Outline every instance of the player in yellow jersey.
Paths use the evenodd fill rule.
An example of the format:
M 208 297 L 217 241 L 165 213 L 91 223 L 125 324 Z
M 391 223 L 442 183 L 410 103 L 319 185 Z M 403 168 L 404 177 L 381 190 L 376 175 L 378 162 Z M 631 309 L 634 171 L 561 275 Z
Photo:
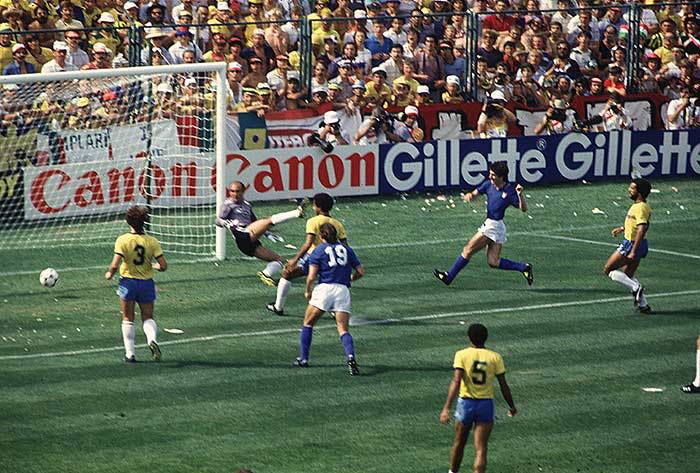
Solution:
M 118 270 L 120 277 L 118 291 L 122 313 L 122 332 L 125 351 L 124 362 L 135 363 L 135 304 L 139 305 L 145 335 L 154 360 L 159 361 L 162 355 L 157 341 L 157 326 L 153 316 L 156 293 L 152 270 L 165 271 L 168 266 L 158 239 L 145 234 L 145 225 L 148 220 L 147 208 L 135 206 L 127 210 L 125 219 L 131 230 L 117 238 L 114 249 L 114 256 L 105 277 L 109 281 Z
M 338 240 L 344 244 L 348 243 L 345 229 L 341 222 L 329 215 L 334 203 L 333 199 L 328 193 L 318 193 L 313 198 L 313 208 L 316 215 L 308 219 L 306 225 L 306 240 L 294 257 L 288 261 L 277 286 L 276 302 L 265 305 L 268 310 L 280 316 L 284 315 L 284 305 L 291 286 L 291 279 L 308 275 L 308 258 L 315 247 L 321 243 L 320 234 L 320 228 L 325 223 L 330 223 L 336 228 Z
M 651 190 L 651 185 L 648 180 L 641 178 L 634 178 L 628 188 L 629 197 L 635 202 L 628 211 L 623 226 L 613 228 L 611 234 L 615 237 L 624 232 L 624 239 L 617 249 L 610 256 L 604 266 L 604 272 L 611 279 L 629 288 L 634 296 L 634 304 L 641 313 L 650 313 L 651 309 L 646 300 L 643 287 L 634 276 L 642 258 L 648 254 L 648 243 L 646 238 L 651 216 L 651 209 L 646 200 Z
M 460 467 L 467 439 L 472 425 L 474 426 L 474 446 L 475 452 L 474 473 L 482 473 L 486 471 L 488 442 L 494 423 L 494 381 L 497 380 L 502 394 L 509 407 L 509 416 L 515 416 L 517 412 L 510 390 L 505 378 L 505 366 L 500 354 L 485 348 L 488 332 L 484 325 L 477 323 L 469 325 L 468 331 L 471 347 L 456 352 L 453 365 L 455 372 L 449 388 L 446 402 L 440 414 L 440 422 L 446 425 L 449 421 L 451 405 L 459 393 L 459 398 L 455 412 L 455 437 L 452 445 L 450 459 L 450 473 L 457 473 Z

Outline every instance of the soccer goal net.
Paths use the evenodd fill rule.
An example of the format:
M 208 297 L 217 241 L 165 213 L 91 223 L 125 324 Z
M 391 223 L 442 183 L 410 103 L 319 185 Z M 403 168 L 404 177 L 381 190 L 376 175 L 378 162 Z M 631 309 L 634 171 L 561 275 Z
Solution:
M 216 232 L 213 224 L 216 204 L 216 161 L 224 157 L 221 151 L 226 100 L 225 63 L 212 63 L 8 76 L 0 78 L 2 122 L 0 126 L 0 250 L 48 249 L 76 246 L 84 247 L 109 245 L 126 229 L 123 219 L 124 211 L 132 205 L 144 205 L 150 209 L 149 232 L 160 240 L 166 252 L 197 257 L 216 256 Z

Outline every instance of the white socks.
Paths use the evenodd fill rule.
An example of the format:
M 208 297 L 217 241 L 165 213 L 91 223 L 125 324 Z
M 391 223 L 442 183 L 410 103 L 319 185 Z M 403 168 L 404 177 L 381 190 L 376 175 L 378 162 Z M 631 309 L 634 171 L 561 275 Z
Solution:
M 271 222 L 275 225 L 279 224 L 291 219 L 298 218 L 302 215 L 300 209 L 296 209 L 291 211 L 274 214 L 270 217 Z
M 156 341 L 157 331 L 157 327 L 156 323 L 154 319 L 148 319 L 143 322 L 143 330 L 146 336 L 148 345 L 149 344 L 154 341 Z
M 639 304 L 639 307 L 642 308 L 646 307 L 648 304 L 646 299 L 646 295 L 643 293 L 642 293 Z M 632 278 L 632 282 L 633 280 L 636 284 L 640 284 L 640 283 L 637 278 Z
M 287 296 L 291 288 L 292 284 L 289 280 L 282 278 L 278 281 L 276 300 L 275 303 L 275 308 L 278 310 L 283 310 Z
M 696 376 L 694 382 L 693 380 L 693 385 L 697 387 L 700 387 L 700 350 L 696 350 Z
M 272 277 L 276 275 L 278 272 L 282 270 L 283 266 L 281 262 L 277 261 L 268 262 L 266 266 L 262 271 L 263 274 L 268 277 Z
M 135 330 L 134 323 L 126 320 L 122 320 L 122 324 L 121 326 L 125 351 L 126 358 L 132 358 L 135 354 Z
M 631 279 L 623 272 L 619 270 L 615 270 L 608 274 L 609 278 L 614 281 L 624 285 L 632 291 L 636 291 L 639 287 L 639 283 Z

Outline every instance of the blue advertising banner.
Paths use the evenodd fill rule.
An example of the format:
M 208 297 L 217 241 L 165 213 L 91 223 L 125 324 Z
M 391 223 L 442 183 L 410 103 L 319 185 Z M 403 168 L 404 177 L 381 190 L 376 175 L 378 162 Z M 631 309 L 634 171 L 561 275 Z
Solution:
M 473 188 L 483 181 L 487 174 L 489 162 L 507 161 L 509 169 L 509 181 L 532 185 L 541 185 L 572 182 L 583 180 L 594 181 L 628 177 L 634 173 L 646 177 L 700 176 L 700 130 L 691 129 L 676 131 L 624 131 L 604 133 L 573 133 L 558 135 L 479 140 L 432 141 L 423 143 L 404 143 L 380 146 L 379 161 L 379 192 L 383 194 L 401 192 L 443 189 L 460 189 Z

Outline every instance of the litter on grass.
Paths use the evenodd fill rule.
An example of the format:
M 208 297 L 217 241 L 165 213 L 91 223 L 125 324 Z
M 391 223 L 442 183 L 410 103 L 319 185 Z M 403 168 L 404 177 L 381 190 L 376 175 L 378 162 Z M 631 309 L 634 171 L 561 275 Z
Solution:
M 597 208 L 593 208 L 592 211 L 593 214 L 605 214 L 605 212 L 600 209 L 596 207 Z
M 168 333 L 175 334 L 183 334 L 184 332 L 183 330 L 175 328 L 164 328 L 163 330 Z

